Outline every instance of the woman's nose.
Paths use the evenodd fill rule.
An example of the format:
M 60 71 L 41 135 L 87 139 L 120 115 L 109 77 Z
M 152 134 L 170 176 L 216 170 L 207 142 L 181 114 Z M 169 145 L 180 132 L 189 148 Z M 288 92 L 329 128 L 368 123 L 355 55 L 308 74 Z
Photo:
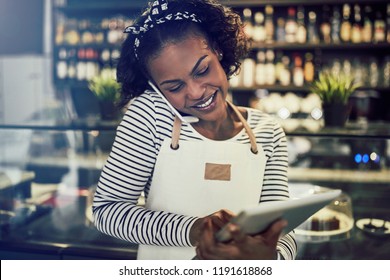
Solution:
M 190 82 L 192 83 L 188 83 L 187 90 L 187 94 L 189 98 L 194 100 L 201 99 L 204 97 L 206 90 L 206 86 L 200 83 L 194 82 Z

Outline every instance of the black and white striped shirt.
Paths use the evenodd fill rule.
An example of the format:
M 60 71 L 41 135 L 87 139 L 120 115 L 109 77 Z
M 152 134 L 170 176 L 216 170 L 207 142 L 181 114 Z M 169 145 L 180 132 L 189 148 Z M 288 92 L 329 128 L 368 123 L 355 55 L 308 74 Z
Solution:
M 102 171 L 95 194 L 93 205 L 94 220 L 97 229 L 106 234 L 134 243 L 140 244 L 168 246 L 190 246 L 189 233 L 191 226 L 197 217 L 190 217 L 162 211 L 152 211 L 136 204 L 142 192 L 147 196 L 150 187 L 154 166 L 162 144 L 165 138 L 171 137 L 174 115 L 164 101 L 156 93 L 146 92 L 133 100 L 118 127 L 112 150 Z M 280 200 L 285 200 L 289 198 L 287 174 L 288 163 L 287 146 L 285 133 L 275 120 L 266 114 L 251 108 L 247 108 L 248 114 L 247 122 L 252 129 L 259 147 L 263 149 L 266 157 L 266 164 L 262 191 L 259 203 Z M 293 232 L 284 236 L 278 243 L 278 251 L 284 259 L 294 259 L 296 254 L 296 245 Z M 183 123 L 179 141 L 202 141 L 206 139 L 192 128 L 189 124 Z M 227 141 L 235 141 L 239 143 L 250 143 L 247 133 L 243 133 Z

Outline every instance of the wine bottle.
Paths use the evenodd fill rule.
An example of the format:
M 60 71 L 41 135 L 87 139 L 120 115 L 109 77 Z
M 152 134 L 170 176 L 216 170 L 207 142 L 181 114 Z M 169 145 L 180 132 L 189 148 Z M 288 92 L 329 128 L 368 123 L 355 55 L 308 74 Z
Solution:
M 350 42 L 351 38 L 351 30 L 352 26 L 350 21 L 351 9 L 349 4 L 344 4 L 343 7 L 343 17 L 341 25 L 340 36 L 342 41 L 345 42 Z
M 361 13 L 360 5 L 359 4 L 355 4 L 354 7 L 354 18 L 351 31 L 351 39 L 352 43 L 361 43 L 362 41 L 362 31 L 363 27 Z
M 303 65 L 301 56 L 296 54 L 294 57 L 294 61 L 293 76 L 293 83 L 294 85 L 299 87 L 303 86 L 304 82 L 304 76 Z
M 298 27 L 296 16 L 296 11 L 294 7 L 289 7 L 288 10 L 288 14 L 285 26 L 285 36 L 286 42 L 291 43 L 295 43 L 296 41 L 296 35 Z
M 249 38 L 253 38 L 253 31 L 252 14 L 252 10 L 248 8 L 245 8 L 243 11 L 243 16 L 244 30 L 246 34 Z
M 266 82 L 266 77 L 265 60 L 266 62 L 265 52 L 263 51 L 258 51 L 257 53 L 257 57 L 255 81 L 256 85 L 261 86 L 265 84 Z
M 362 41 L 368 43 L 372 42 L 373 38 L 373 26 L 372 15 L 373 11 L 371 6 L 370 5 L 366 5 L 364 8 L 364 17 L 363 24 L 362 37 Z
M 275 29 L 273 20 L 274 12 L 273 6 L 269 5 L 266 5 L 265 10 L 265 24 L 266 38 L 266 42 L 268 43 L 272 43 L 274 40 L 274 35 Z
M 390 43 L 390 4 L 387 4 L 387 16 L 386 23 L 387 33 L 386 31 L 387 42 Z
M 313 54 L 309 52 L 305 54 L 304 71 L 304 77 L 305 83 L 310 83 L 314 81 L 314 76 L 315 70 L 314 72 Z
M 275 54 L 273 50 L 267 50 L 266 53 L 266 84 L 269 85 L 274 85 L 276 81 L 275 70 L 275 63 L 274 65 Z
M 331 38 L 333 43 L 338 43 L 340 42 L 340 38 L 341 20 L 341 16 L 339 8 L 339 6 L 335 5 L 333 8 L 333 12 L 331 22 Z
M 328 5 L 324 5 L 322 9 L 322 19 L 320 24 L 321 38 L 323 42 L 328 44 L 331 43 L 331 32 L 330 13 L 330 8 Z
M 376 13 L 374 24 L 374 42 L 384 42 L 385 40 L 385 22 L 382 15 L 381 11 L 377 10 Z
M 303 6 L 299 6 L 297 12 L 297 22 L 298 28 L 297 26 L 296 41 L 299 43 L 306 43 L 307 39 L 307 31 L 305 23 L 305 19 L 304 8 Z
M 256 42 L 265 42 L 266 37 L 266 33 L 264 23 L 265 17 L 264 19 L 264 14 L 261 12 L 256 12 L 254 17 L 255 23 L 253 29 L 253 40 Z
M 314 11 L 310 11 L 308 15 L 309 16 L 308 35 L 308 42 L 316 44 L 320 42 L 319 37 L 317 25 L 317 16 L 315 12 Z

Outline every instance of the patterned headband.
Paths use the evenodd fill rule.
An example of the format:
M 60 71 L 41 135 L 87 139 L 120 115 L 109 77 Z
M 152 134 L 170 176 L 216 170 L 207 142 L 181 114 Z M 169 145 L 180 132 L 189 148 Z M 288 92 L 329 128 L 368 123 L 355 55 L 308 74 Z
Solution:
M 164 11 L 168 10 L 168 5 L 167 0 L 155 0 L 153 3 L 149 14 L 142 25 L 138 24 L 131 26 L 125 28 L 124 33 L 129 33 L 135 35 L 134 50 L 135 55 L 138 60 L 138 50 L 140 43 L 140 38 L 148 31 L 157 25 L 163 24 L 170 21 L 187 20 L 198 23 L 202 22 L 201 21 L 196 14 L 185 11 L 174 13 L 176 14 L 169 13 L 162 17 Z

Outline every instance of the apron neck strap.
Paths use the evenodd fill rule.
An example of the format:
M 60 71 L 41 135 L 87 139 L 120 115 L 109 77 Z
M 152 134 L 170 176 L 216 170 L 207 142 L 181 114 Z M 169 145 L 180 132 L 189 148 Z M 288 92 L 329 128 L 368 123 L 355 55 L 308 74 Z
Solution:
M 231 103 L 231 102 L 227 100 L 227 103 L 233 110 L 242 123 L 249 137 L 251 145 L 251 149 L 252 153 L 256 154 L 258 153 L 258 149 L 256 139 L 251 128 L 250 127 L 247 122 L 239 111 L 236 106 Z
M 236 106 L 231 103 L 230 101 L 226 101 L 229 106 L 230 106 L 242 123 L 249 137 L 251 145 L 251 149 L 252 153 L 256 154 L 258 153 L 258 149 L 255 136 L 254 135 L 252 130 L 245 119 L 244 118 L 238 110 Z M 173 126 L 172 137 L 171 148 L 175 150 L 179 148 L 179 143 L 178 145 L 180 135 L 181 125 L 181 121 L 176 115 L 175 117 Z

